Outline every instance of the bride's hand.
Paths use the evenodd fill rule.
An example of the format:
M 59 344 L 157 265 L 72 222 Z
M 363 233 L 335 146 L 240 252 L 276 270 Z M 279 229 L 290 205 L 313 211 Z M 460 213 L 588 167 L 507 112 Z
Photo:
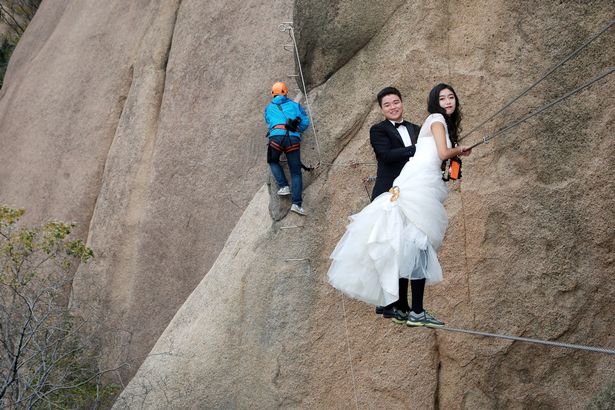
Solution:
M 466 146 L 459 146 L 460 150 L 460 156 L 469 156 L 471 153 L 472 149 Z

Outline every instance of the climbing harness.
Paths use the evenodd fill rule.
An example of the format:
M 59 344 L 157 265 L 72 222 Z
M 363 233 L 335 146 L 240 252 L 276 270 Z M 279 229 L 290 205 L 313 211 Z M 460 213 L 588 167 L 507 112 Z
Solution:
M 287 153 L 296 151 L 300 149 L 300 145 L 299 143 L 295 144 L 292 144 L 285 147 L 273 141 L 270 141 L 269 144 L 271 148 L 281 153 Z
M 279 153 L 287 153 L 296 151 L 300 149 L 300 143 L 292 144 L 290 138 L 290 132 L 296 132 L 299 125 L 297 118 L 293 119 L 289 119 L 281 106 L 283 104 L 274 103 L 286 119 L 286 123 L 274 125 L 271 129 L 282 129 L 286 131 L 284 139 L 284 146 L 277 143 L 269 139 L 268 141 L 267 158 L 267 163 L 279 163 L 280 155 L 274 155 L 273 150 L 277 151 Z M 301 168 L 307 171 L 312 171 L 314 167 L 309 167 L 300 162 Z M 269 136 L 269 132 L 268 130 L 267 136 Z
M 306 101 L 306 105 L 310 121 L 310 125 L 312 129 L 318 156 L 318 163 L 313 167 L 309 167 L 309 171 L 319 167 L 321 162 L 322 156 L 316 129 L 313 118 L 307 90 L 302 70 L 302 66 L 294 33 L 293 22 L 284 22 L 278 25 L 279 31 L 284 32 L 288 31 L 289 35 L 292 40 L 293 44 L 288 46 L 294 48 L 302 86 Z M 284 50 L 291 51 L 285 45 Z
M 524 96 L 535 87 L 550 75 L 557 69 L 580 53 L 585 48 L 609 29 L 615 23 L 615 19 L 609 21 L 606 25 L 587 40 L 579 47 L 550 69 L 541 77 L 506 104 L 496 112 L 471 130 L 464 136 L 458 139 L 460 141 L 468 137 L 505 110 L 515 102 Z
M 456 156 L 446 161 L 443 161 L 441 166 L 442 176 L 442 181 L 456 180 L 461 179 L 462 175 L 461 173 L 462 161 L 459 157 Z

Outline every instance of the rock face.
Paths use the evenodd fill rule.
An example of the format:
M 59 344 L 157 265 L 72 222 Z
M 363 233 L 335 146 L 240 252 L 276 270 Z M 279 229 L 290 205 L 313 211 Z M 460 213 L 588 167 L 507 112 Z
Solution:
M 225 1 L 135 1 L 130 3 L 86 1 L 75 4 L 45 0 L 13 55 L 0 102 L 0 190 L 2 202 L 26 208 L 31 221 L 53 218 L 77 221 L 82 235 L 96 251 L 96 261 L 78 272 L 74 285 L 74 303 L 90 316 L 103 318 L 108 330 L 105 354 L 112 368 L 127 361 L 133 366 L 122 374 L 124 381 L 131 376 L 182 303 L 209 270 L 248 202 L 267 178 L 264 160 L 265 144 L 262 110 L 269 98 L 269 85 L 293 72 L 293 61 L 283 47 L 286 40 L 277 29 L 278 22 L 291 19 L 292 2 L 255 1 L 232 4 Z
M 300 54 L 300 60 L 307 63 L 304 68 L 304 72 L 306 84 L 309 89 L 321 84 L 342 67 L 374 37 L 391 16 L 405 1 L 399 0 L 384 2 L 363 2 L 359 4 L 352 0 L 340 0 L 332 2 L 316 2 L 304 0 L 296 0 L 295 5 L 294 20 Z
M 407 119 L 422 122 L 428 91 L 438 82 L 452 83 L 461 98 L 466 133 L 498 109 L 613 18 L 612 1 L 578 2 L 471 1 L 370 3 L 350 1 L 295 1 L 295 27 L 318 133 L 320 156 L 312 133 L 305 135 L 304 160 L 322 165 L 306 177 L 305 204 L 310 216 L 289 215 L 276 222 L 287 203 L 269 199 L 276 187 L 261 186 L 267 175 L 260 144 L 260 115 L 269 83 L 292 69 L 291 55 L 282 49 L 287 37 L 276 31 L 277 22 L 288 21 L 292 2 L 136 2 L 127 9 L 118 2 L 68 4 L 45 1 L 16 51 L 0 98 L 0 200 L 32 209 L 31 218 L 76 218 L 97 254 L 96 262 L 79 270 L 73 303 L 91 314 L 99 312 L 109 318 L 104 349 L 110 363 L 143 363 L 116 403 L 116 408 L 554 408 L 582 408 L 612 395 L 612 361 L 609 356 L 424 329 L 408 329 L 375 317 L 372 307 L 344 298 L 325 283 L 329 256 L 350 216 L 368 203 L 371 186 L 363 180 L 376 171 L 367 136 L 370 125 L 381 119 L 374 95 L 391 83 L 403 91 Z M 614 348 L 615 288 L 611 285 L 615 258 L 615 183 L 607 175 L 615 150 L 609 131 L 614 125 L 615 109 L 601 97 L 615 94 L 612 75 L 480 148 L 464 162 L 464 181 L 450 184 L 447 204 L 450 224 L 440 256 L 446 281 L 427 290 L 426 306 L 453 327 Z M 587 81 L 615 62 L 614 27 L 469 140 L 474 142 Z M 95 305 L 82 302 L 103 295 Z M 134 368 L 121 375 L 132 377 Z

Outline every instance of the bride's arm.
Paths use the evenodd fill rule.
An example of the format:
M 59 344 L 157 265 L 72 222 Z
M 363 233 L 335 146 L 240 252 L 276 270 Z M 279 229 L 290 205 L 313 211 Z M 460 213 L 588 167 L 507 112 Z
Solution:
M 443 161 L 453 157 L 461 155 L 464 156 L 469 154 L 469 148 L 465 146 L 459 146 L 452 148 L 448 148 L 446 142 L 446 134 L 445 129 L 443 124 L 439 122 L 433 122 L 431 125 L 431 130 L 435 140 L 437 148 L 439 158 Z

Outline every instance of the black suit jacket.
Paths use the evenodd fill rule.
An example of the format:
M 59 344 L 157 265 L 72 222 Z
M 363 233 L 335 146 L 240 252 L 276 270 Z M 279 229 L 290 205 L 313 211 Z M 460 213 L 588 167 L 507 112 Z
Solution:
M 377 176 L 374 188 L 372 194 L 372 200 L 384 192 L 388 191 L 392 186 L 394 180 L 400 173 L 403 167 L 414 154 L 416 150 L 415 145 L 421 128 L 417 125 L 404 120 L 404 125 L 408 131 L 413 145 L 405 147 L 401 136 L 394 125 L 389 120 L 385 120 L 372 126 L 370 130 L 370 142 L 376 155 L 377 163 Z

